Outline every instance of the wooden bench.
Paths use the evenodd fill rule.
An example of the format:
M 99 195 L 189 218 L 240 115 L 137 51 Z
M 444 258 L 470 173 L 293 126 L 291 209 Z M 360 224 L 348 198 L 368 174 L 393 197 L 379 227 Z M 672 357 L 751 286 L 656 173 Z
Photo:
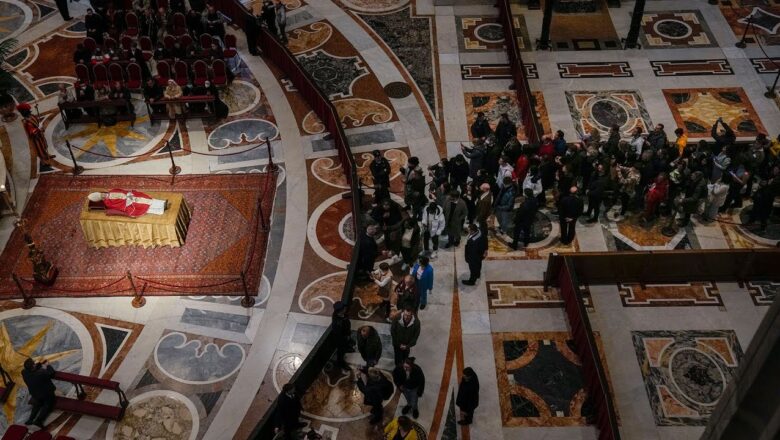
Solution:
M 11 378 L 5 370 L 0 365 L 0 376 L 2 379 L 2 386 L 0 386 L 0 403 L 5 403 L 10 395 L 12 390 L 15 385 Z
M 58 105 L 66 130 L 73 124 L 82 123 L 97 123 L 99 127 L 103 125 L 105 119 L 111 117 L 118 121 L 130 121 L 133 127 L 136 117 L 131 102 L 121 99 L 116 100 L 88 101 L 65 102 Z M 68 110 L 74 109 L 84 110 L 80 116 L 76 118 L 69 117 Z M 112 108 L 116 110 L 116 113 L 111 115 L 101 115 L 99 111 L 103 108 Z M 89 109 L 95 109 L 92 115 L 85 112 Z M 124 110 L 124 113 L 120 112 L 120 108 Z
M 216 118 L 215 101 L 214 96 L 208 95 L 191 95 L 173 99 L 162 98 L 151 104 L 147 99 L 146 103 L 149 116 L 151 121 L 165 120 L 169 119 L 167 108 L 162 107 L 168 104 L 178 104 L 182 106 L 182 113 L 177 115 L 176 119 L 180 119 L 203 118 L 207 119 Z M 204 104 L 204 108 L 201 110 L 194 109 L 190 104 Z M 165 110 L 163 111 L 154 111 L 156 105 L 158 110 Z
M 123 391 L 121 390 L 119 382 L 92 377 L 62 372 L 56 372 L 53 379 L 64 381 L 71 383 L 76 387 L 77 397 L 76 399 L 58 396 L 55 403 L 55 408 L 65 412 L 69 412 L 95 416 L 97 417 L 119 421 L 124 417 L 125 410 L 129 403 Z M 112 390 L 117 392 L 119 399 L 119 406 L 108 405 L 89 401 L 85 401 L 87 395 L 84 390 L 84 386 L 88 386 L 98 388 Z

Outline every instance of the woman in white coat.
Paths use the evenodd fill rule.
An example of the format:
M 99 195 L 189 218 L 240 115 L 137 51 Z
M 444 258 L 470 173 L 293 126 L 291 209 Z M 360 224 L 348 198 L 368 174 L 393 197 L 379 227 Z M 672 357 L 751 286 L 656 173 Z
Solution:
M 708 192 L 703 213 L 702 214 L 702 220 L 706 222 L 713 222 L 717 217 L 718 211 L 725 202 L 728 194 L 729 185 L 723 182 L 719 177 L 716 181 L 707 185 Z
M 442 207 L 438 205 L 434 202 L 430 202 L 424 211 L 422 215 L 423 236 L 424 250 L 429 252 L 429 240 L 433 247 L 433 252 L 431 255 L 432 258 L 436 258 L 439 244 L 439 237 L 443 232 L 445 225 L 445 219 Z

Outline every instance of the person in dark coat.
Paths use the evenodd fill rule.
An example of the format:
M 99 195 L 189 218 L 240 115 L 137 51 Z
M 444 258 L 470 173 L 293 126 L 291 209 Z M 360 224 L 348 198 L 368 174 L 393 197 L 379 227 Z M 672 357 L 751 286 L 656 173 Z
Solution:
M 469 177 L 476 179 L 479 172 L 484 166 L 486 151 L 484 143 L 475 143 L 473 147 L 468 147 L 461 143 L 461 150 L 464 156 L 469 159 Z
M 496 136 L 496 145 L 503 150 L 509 141 L 517 136 L 517 127 L 509 118 L 508 113 L 502 113 L 495 132 Z
M 415 357 L 410 357 L 405 359 L 402 363 L 396 366 L 392 373 L 394 382 L 397 388 L 400 389 L 405 398 L 407 403 L 402 409 L 402 414 L 406 415 L 411 411 L 414 419 L 419 418 L 418 403 L 418 399 L 423 395 L 425 384 L 425 376 L 421 368 L 415 362 Z
M 377 225 L 368 225 L 362 233 L 362 237 L 360 241 L 360 245 L 358 251 L 358 258 L 355 277 L 361 280 L 369 280 L 369 274 L 373 271 L 375 262 L 378 254 L 378 246 L 375 239 L 377 229 Z
M 522 233 L 524 248 L 530 244 L 530 238 L 531 232 L 536 216 L 538 209 L 538 202 L 534 196 L 532 188 L 524 188 L 524 199 L 521 205 L 516 209 L 515 214 L 513 237 L 512 248 L 517 250 L 520 237 Z
M 282 391 L 279 397 L 276 410 L 274 414 L 275 424 L 275 428 L 277 432 L 281 430 L 285 433 L 282 438 L 291 440 L 297 438 L 296 432 L 306 424 L 298 421 L 302 410 L 300 399 L 293 384 L 287 383 L 282 387 Z
M 774 177 L 775 185 L 770 185 L 770 181 L 764 180 L 760 181 L 757 189 L 752 197 L 753 203 L 748 220 L 748 225 L 757 222 L 761 223 L 758 230 L 760 232 L 765 230 L 772 211 L 774 200 L 778 194 L 777 193 L 778 186 L 777 182 L 780 177 Z
M 30 415 L 25 425 L 34 425 L 43 428 L 46 419 L 52 410 L 54 406 L 56 398 L 55 393 L 56 388 L 52 381 L 55 371 L 45 360 L 41 363 L 37 363 L 29 358 L 24 361 L 22 377 L 28 389 L 32 402 L 32 407 Z
M 331 327 L 336 340 L 336 363 L 337 367 L 348 370 L 349 366 L 344 359 L 346 353 L 354 351 L 354 342 L 351 338 L 351 322 L 347 315 L 347 310 L 345 304 L 341 301 L 336 301 L 333 306 L 332 321 Z
M 457 154 L 451 162 L 450 177 L 450 183 L 452 188 L 457 189 L 461 192 L 464 191 L 470 172 L 469 166 L 462 154 Z
M 420 334 L 420 323 L 418 319 L 415 315 L 415 309 L 411 306 L 406 306 L 403 311 L 400 317 L 392 322 L 391 327 L 391 338 L 393 346 L 395 364 L 399 365 L 409 356 L 411 348 L 415 346 Z
M 590 181 L 588 188 L 588 206 L 587 215 L 591 217 L 586 221 L 589 223 L 594 223 L 598 221 L 602 201 L 609 182 L 609 179 L 602 164 L 598 164 L 596 167 L 596 173 Z
M 578 190 L 576 186 L 572 186 L 569 191 L 569 194 L 562 197 L 559 201 L 558 211 L 560 230 L 560 240 L 562 244 L 567 245 L 573 241 L 576 233 L 576 223 L 578 218 L 583 212 L 583 203 L 577 194 Z
M 253 15 L 251 19 L 246 20 L 244 31 L 246 36 L 248 49 L 251 55 L 260 56 L 260 50 L 257 45 L 258 40 L 260 35 L 260 29 L 261 15 L 256 15 L 258 16 Z
M 94 39 L 98 45 L 102 45 L 103 43 L 104 24 L 103 19 L 100 15 L 94 13 L 92 9 L 88 7 L 84 20 L 86 28 L 86 32 L 87 36 Z
M 360 376 L 357 382 L 358 389 L 364 394 L 364 404 L 371 407 L 369 423 L 373 425 L 382 422 L 383 414 L 383 402 L 391 397 L 393 393 L 393 385 L 377 368 L 369 368 L 366 375 L 365 369 L 360 370 Z
M 697 171 L 692 174 L 679 203 L 679 207 L 682 212 L 683 216 L 680 222 L 680 227 L 687 226 L 690 221 L 691 215 L 697 211 L 700 204 L 707 196 L 707 187 L 702 172 Z
M 465 247 L 465 259 L 469 267 L 470 275 L 469 280 L 462 280 L 462 284 L 474 286 L 481 273 L 482 262 L 487 255 L 488 243 L 486 233 L 482 231 L 473 223 L 468 226 L 469 232 Z
M 472 136 L 475 140 L 475 142 L 484 141 L 492 132 L 488 121 L 483 112 L 478 112 L 476 119 L 470 128 Z
M 384 158 L 379 150 L 372 151 L 373 159 L 370 164 L 369 168 L 373 178 L 374 184 L 380 183 L 385 188 L 389 187 L 391 168 L 388 160 Z
M 69 13 L 68 5 L 67 4 L 67 0 L 55 0 L 56 5 L 63 19 L 63 20 L 68 21 L 72 20 L 72 18 Z
M 357 332 L 357 348 L 363 359 L 368 367 L 372 367 L 378 363 L 382 353 L 382 345 L 381 340 L 375 328 L 371 326 L 361 326 Z
M 462 379 L 459 385 L 456 400 L 456 404 L 461 411 L 461 419 L 457 423 L 461 425 L 470 425 L 473 421 L 473 414 L 479 403 L 479 383 L 477 375 L 471 367 L 466 367 L 463 371 Z
M 163 98 L 163 90 L 161 86 L 152 78 L 148 78 L 143 88 L 143 93 L 144 97 L 149 103 L 153 112 L 156 113 L 160 113 L 164 112 L 166 108 L 164 104 L 153 104 Z
M 261 10 L 261 14 L 263 21 L 266 25 L 270 34 L 277 37 L 276 12 L 275 8 L 270 0 L 264 0 L 263 5 Z

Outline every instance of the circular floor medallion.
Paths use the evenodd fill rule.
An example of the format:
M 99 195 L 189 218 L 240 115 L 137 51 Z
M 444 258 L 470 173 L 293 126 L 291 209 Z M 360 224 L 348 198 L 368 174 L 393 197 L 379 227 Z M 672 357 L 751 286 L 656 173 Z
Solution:
M 722 394 L 726 381 L 720 366 L 712 357 L 696 349 L 686 348 L 676 352 L 671 356 L 670 369 L 673 382 L 683 395 L 692 402 L 703 405 L 714 405 Z
M 692 34 L 692 29 L 688 24 L 681 21 L 668 19 L 658 21 L 654 26 L 656 32 L 664 37 L 674 39 L 680 39 L 688 37 Z
M 489 23 L 478 26 L 475 30 L 475 34 L 480 40 L 491 43 L 498 43 L 503 42 L 505 38 L 502 25 L 495 23 Z
M 385 85 L 384 89 L 388 97 L 396 99 L 404 98 L 410 95 L 412 91 L 410 86 L 403 82 L 392 82 Z
M 605 99 L 601 99 L 593 103 L 591 107 L 591 114 L 593 119 L 604 127 L 608 128 L 614 125 L 621 127 L 627 123 L 629 119 L 629 115 L 625 108 L 615 101 Z

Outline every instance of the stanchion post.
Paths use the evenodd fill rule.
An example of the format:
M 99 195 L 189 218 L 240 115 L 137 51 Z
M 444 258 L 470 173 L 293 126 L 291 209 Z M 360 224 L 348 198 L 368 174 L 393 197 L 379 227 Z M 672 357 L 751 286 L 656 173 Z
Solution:
M 773 82 L 772 86 L 768 88 L 767 92 L 763 95 L 767 98 L 773 99 L 777 96 L 775 91 L 778 83 L 778 80 L 780 80 L 780 69 L 778 69 L 778 72 Z
M 752 11 L 751 14 L 746 18 L 748 19 L 744 30 L 741 39 L 734 45 L 738 48 L 744 49 L 746 46 L 745 40 L 747 35 L 748 31 L 752 25 L 753 15 Z
M 262 204 L 262 199 L 258 200 L 259 205 L 259 209 L 258 211 L 261 229 L 263 231 L 267 231 L 269 230 L 269 226 L 268 221 L 265 216 Z
M 31 308 L 36 305 L 36 300 L 28 295 L 22 286 L 20 281 L 18 277 L 15 273 L 12 273 L 12 277 L 17 287 L 21 294 L 23 299 L 22 308 L 26 310 Z
M 140 294 L 135 295 L 131 303 L 131 304 L 134 308 L 138 308 L 142 307 L 146 304 L 146 300 L 144 296 L 145 290 L 147 286 L 147 283 L 144 283 L 141 290 Z
M 169 174 L 173 175 L 177 175 L 181 172 L 181 168 L 175 164 L 174 158 L 170 144 L 167 140 L 166 145 L 171 163 L 171 167 L 169 169 Z
M 244 291 L 244 296 L 241 301 L 241 305 L 246 308 L 252 308 L 255 304 L 255 300 L 249 293 L 244 271 L 241 271 L 241 279 Z
M 266 143 L 268 154 L 269 163 L 268 161 L 267 171 L 271 173 L 276 173 L 278 170 L 278 166 L 273 162 L 273 158 L 271 142 L 269 138 L 266 138 Z
M 84 169 L 82 166 L 78 165 L 72 150 L 72 147 L 68 140 L 66 140 L 66 144 L 73 164 L 73 169 L 72 174 L 75 176 L 79 175 L 83 173 Z

